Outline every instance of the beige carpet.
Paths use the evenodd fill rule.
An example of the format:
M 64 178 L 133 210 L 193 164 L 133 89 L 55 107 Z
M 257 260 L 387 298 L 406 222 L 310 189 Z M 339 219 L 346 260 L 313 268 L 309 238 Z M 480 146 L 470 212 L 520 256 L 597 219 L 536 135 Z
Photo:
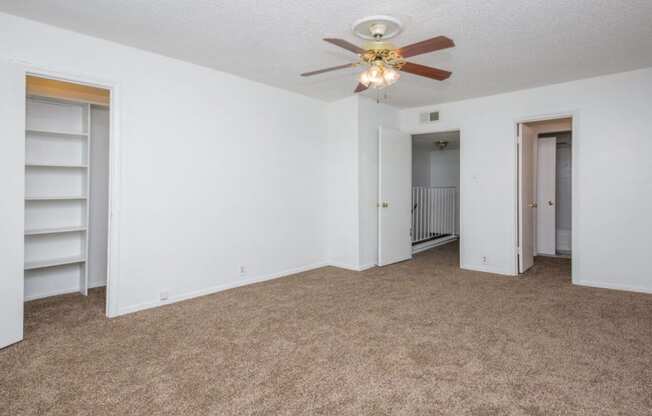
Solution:
M 652 296 L 571 286 L 568 260 L 542 259 L 524 279 L 457 270 L 457 245 L 450 245 L 417 255 L 416 260 L 360 273 L 326 268 L 109 320 L 103 318 L 103 291 L 95 291 L 87 298 L 71 295 L 27 303 L 25 342 L 0 351 L 0 415 L 483 415 L 652 415 Z

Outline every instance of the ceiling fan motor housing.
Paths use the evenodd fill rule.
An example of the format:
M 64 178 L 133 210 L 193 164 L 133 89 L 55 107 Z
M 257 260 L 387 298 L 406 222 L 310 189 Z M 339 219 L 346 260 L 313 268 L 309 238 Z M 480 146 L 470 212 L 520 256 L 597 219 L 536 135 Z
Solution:
M 369 26 L 369 30 L 372 35 L 375 39 L 379 39 L 383 37 L 386 31 L 387 27 L 384 23 L 383 23 L 377 22 L 379 23 L 374 23 Z

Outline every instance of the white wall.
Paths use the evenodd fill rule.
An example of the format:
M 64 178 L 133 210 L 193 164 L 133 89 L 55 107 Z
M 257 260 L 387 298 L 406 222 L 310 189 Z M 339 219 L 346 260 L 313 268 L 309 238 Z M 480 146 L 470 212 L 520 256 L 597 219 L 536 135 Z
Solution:
M 117 296 L 117 313 L 124 313 L 158 305 L 160 292 L 167 291 L 172 301 L 323 264 L 326 256 L 325 171 L 326 106 L 322 102 L 209 69 L 0 13 L 0 57 L 63 73 L 79 74 L 116 83 L 119 90 L 118 103 L 121 169 L 118 176 L 121 184 L 119 222 L 120 250 L 114 253 L 119 260 L 119 282 Z M 23 177 L 22 163 L 16 163 L 14 175 Z M 246 266 L 246 274 L 239 275 L 240 265 Z
M 415 186 L 426 187 L 430 186 L 431 175 L 430 170 L 431 158 L 430 154 L 431 150 L 430 146 L 426 146 L 415 144 L 413 140 L 412 153 L 412 185 Z
M 515 120 L 571 112 L 575 113 L 573 144 L 574 161 L 573 252 L 573 277 L 574 283 L 652 292 L 652 278 L 646 260 L 652 243 L 652 169 L 648 166 L 652 148 L 652 68 L 630 72 L 428 107 L 403 110 L 400 115 L 402 129 L 412 133 L 461 129 L 461 263 L 464 268 L 511 274 L 515 274 L 516 213 Z M 419 112 L 434 110 L 441 111 L 441 121 L 436 124 L 419 124 Z M 483 256 L 487 256 L 488 266 L 480 263 Z
M 327 208 L 326 213 L 328 224 L 327 228 L 328 246 L 327 258 L 330 264 L 349 269 L 357 269 L 359 260 L 359 217 L 358 206 L 359 184 L 357 179 L 359 166 L 358 155 L 359 144 L 358 139 L 359 128 L 358 109 L 358 98 L 354 96 L 331 103 L 327 106 L 327 123 L 326 180 Z
M 447 149 L 439 151 L 435 150 L 430 152 L 430 186 L 435 187 L 449 187 L 453 186 L 459 188 L 460 173 L 459 169 L 460 155 L 459 149 Z

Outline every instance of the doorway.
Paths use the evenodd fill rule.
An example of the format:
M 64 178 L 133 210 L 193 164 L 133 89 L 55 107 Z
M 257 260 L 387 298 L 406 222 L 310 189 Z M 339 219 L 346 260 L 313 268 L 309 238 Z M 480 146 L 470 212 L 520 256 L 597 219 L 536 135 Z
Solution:
M 460 130 L 412 135 L 412 183 L 411 196 L 412 220 L 411 231 L 413 254 L 444 244 L 458 240 L 460 233 L 459 193 L 460 185 Z
M 92 291 L 95 298 L 103 298 L 99 308 L 106 310 L 108 270 L 110 177 L 111 97 L 110 90 L 93 86 L 28 74 L 26 78 L 25 117 L 25 143 L 24 272 L 23 276 L 24 288 L 25 314 L 29 313 L 31 304 L 46 298 L 77 293 L 79 297 L 68 297 L 68 302 L 82 301 Z
M 518 123 L 517 127 L 518 169 L 517 209 L 518 221 L 518 240 L 517 261 L 519 273 L 524 273 L 534 266 L 541 257 L 557 257 L 572 258 L 572 200 L 573 120 L 571 116 Z

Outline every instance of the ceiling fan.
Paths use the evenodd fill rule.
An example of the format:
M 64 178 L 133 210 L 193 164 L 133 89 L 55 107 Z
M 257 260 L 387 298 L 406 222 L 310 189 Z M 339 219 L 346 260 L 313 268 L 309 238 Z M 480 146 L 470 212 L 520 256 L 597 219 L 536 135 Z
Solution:
M 441 81 L 450 77 L 451 72 L 406 61 L 407 58 L 456 46 L 454 42 L 446 36 L 439 36 L 399 48 L 386 41 L 397 35 L 402 29 L 401 23 L 397 19 L 387 16 L 372 16 L 358 21 L 353 26 L 354 34 L 364 39 L 371 40 L 362 47 L 359 47 L 343 39 L 327 38 L 323 40 L 357 54 L 360 59 L 356 62 L 304 73 L 300 75 L 306 77 L 321 74 L 327 72 L 364 65 L 368 68 L 359 75 L 358 84 L 354 91 L 356 93 L 361 92 L 369 88 L 381 89 L 393 84 L 400 78 L 400 71 L 409 73 Z

